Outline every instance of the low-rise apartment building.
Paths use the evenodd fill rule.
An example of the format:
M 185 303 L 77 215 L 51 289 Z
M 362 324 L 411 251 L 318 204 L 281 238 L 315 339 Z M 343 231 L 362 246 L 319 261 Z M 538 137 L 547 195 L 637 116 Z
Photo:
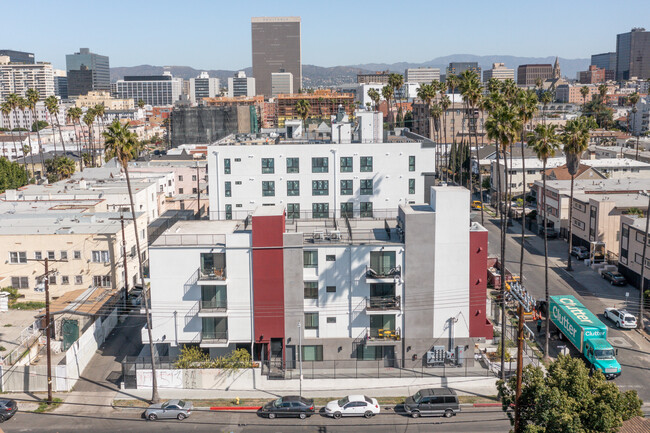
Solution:
M 350 217 L 383 217 L 386 209 L 391 209 L 393 214 L 399 205 L 411 202 L 424 202 L 429 199 L 426 193 L 433 182 L 435 167 L 435 145 L 406 139 L 399 143 L 348 143 L 344 144 L 297 142 L 293 144 L 214 146 L 209 147 L 208 158 L 210 209 L 210 219 L 242 219 L 261 206 L 281 205 L 287 209 L 287 218 L 328 218 L 346 215 Z
M 478 224 L 469 225 L 469 191 L 459 187 L 433 187 L 429 205 L 401 205 L 397 217 L 380 220 L 340 219 L 329 220 L 287 219 L 284 206 L 260 207 L 245 221 L 179 221 L 150 246 L 152 325 L 153 340 L 168 346 L 170 355 L 180 350 L 179 345 L 193 343 L 210 350 L 211 356 L 219 356 L 239 347 L 251 350 L 256 360 L 286 361 L 290 367 L 297 361 L 298 340 L 302 340 L 302 360 L 307 361 L 354 359 L 364 360 L 384 359 L 391 363 L 401 359 L 420 366 L 433 345 L 470 345 L 478 338 L 492 338 L 492 329 L 485 317 L 485 274 L 487 270 L 487 231 Z M 143 328 L 143 341 L 148 338 Z
M 140 279 L 133 225 L 130 213 L 81 213 L 73 209 L 57 212 L 3 214 L 0 220 L 0 248 L 6 255 L 0 263 L 0 274 L 3 278 L 0 282 L 1 287 L 14 287 L 27 301 L 44 301 L 44 258 L 52 260 L 49 265 L 51 270 L 57 271 L 49 276 L 50 296 L 54 299 L 69 291 L 87 288 L 91 286 L 118 289 L 140 283 Z M 141 254 L 146 261 L 147 255 L 146 213 L 136 213 L 139 225 Z M 124 280 L 124 261 L 120 215 L 124 216 L 124 234 L 126 241 L 127 281 Z
M 620 231 L 621 235 L 620 242 L 618 269 L 632 285 L 639 288 L 641 284 L 641 278 L 644 242 L 647 238 L 645 235 L 647 219 L 636 215 L 626 215 L 621 217 L 620 224 Z M 645 270 L 644 273 L 646 291 L 650 284 L 650 249 L 646 248 Z

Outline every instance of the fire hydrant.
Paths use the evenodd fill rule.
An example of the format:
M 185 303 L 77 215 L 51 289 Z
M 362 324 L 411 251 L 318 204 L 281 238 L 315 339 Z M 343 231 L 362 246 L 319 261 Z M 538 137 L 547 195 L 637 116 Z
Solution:
M 236 405 L 239 405 L 240 403 L 240 398 L 238 397 L 236 397 L 235 402 Z

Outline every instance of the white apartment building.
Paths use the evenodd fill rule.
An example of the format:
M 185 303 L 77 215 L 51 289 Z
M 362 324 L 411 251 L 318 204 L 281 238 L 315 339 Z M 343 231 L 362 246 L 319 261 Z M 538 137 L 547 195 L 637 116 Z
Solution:
M 409 141 L 401 143 L 384 143 L 316 144 L 303 142 L 262 146 L 245 145 L 208 147 L 208 170 L 210 201 L 210 219 L 242 219 L 261 206 L 280 205 L 287 208 L 287 218 L 328 218 L 345 215 L 368 218 L 383 217 L 387 209 L 395 210 L 400 204 L 428 201 L 427 187 L 433 184 L 433 175 L 435 171 L 435 147 L 426 143 Z
M 207 72 L 201 72 L 199 76 L 195 78 L 191 78 L 189 81 L 189 95 L 191 102 L 195 104 L 199 102 L 204 98 L 212 98 L 220 95 L 220 80 L 217 78 L 211 78 Z
M 7 119 L 3 114 L 0 118 L 0 127 L 11 129 L 18 128 L 23 128 L 31 131 L 31 127 L 35 120 L 34 116 L 30 109 L 24 111 L 20 110 L 13 110 Z M 40 121 L 44 121 L 51 125 L 53 122 L 56 126 L 56 122 L 47 110 L 43 100 L 36 103 L 36 118 Z M 64 128 L 66 124 L 66 111 L 72 105 L 59 102 L 59 107 L 58 120 Z M 41 134 L 42 134 L 44 130 L 40 130 Z
M 245 71 L 238 71 L 234 76 L 228 78 L 228 97 L 236 97 L 243 96 L 250 97 L 256 95 L 255 90 L 255 78 L 251 77 L 246 77 Z
M 293 94 L 293 74 L 289 72 L 272 72 L 271 75 L 272 97 L 275 97 L 279 94 Z
M 408 68 L 405 70 L 404 79 L 405 82 L 410 82 L 420 84 L 429 84 L 433 81 L 440 81 L 440 68 L 424 67 L 420 67 L 418 68 Z
M 54 74 L 52 66 L 50 63 L 23 64 L 9 63 L 9 56 L 0 56 L 0 100 L 4 100 L 8 95 L 13 93 L 24 97 L 28 88 L 35 88 L 39 93 L 41 98 L 44 99 L 55 94 L 54 83 Z
M 628 114 L 630 119 L 634 135 L 641 135 L 645 133 L 650 130 L 650 96 L 640 97 L 636 105 L 636 114 L 631 111 Z
M 369 107 L 373 108 L 374 103 L 368 95 L 368 90 L 373 89 L 379 93 L 380 97 L 380 101 L 385 99 L 381 94 L 381 90 L 384 85 L 377 83 L 358 83 L 357 87 L 355 99 L 360 102 L 362 107 Z
M 515 77 L 515 73 L 514 69 L 506 67 L 504 63 L 493 63 L 492 69 L 487 69 L 483 71 L 483 82 L 486 83 L 492 78 L 496 79 L 500 81 L 504 81 L 510 79 L 514 81 Z

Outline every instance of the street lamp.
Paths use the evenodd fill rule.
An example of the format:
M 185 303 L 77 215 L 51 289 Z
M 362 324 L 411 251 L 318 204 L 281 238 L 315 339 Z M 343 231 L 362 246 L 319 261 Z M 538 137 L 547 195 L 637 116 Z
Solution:
M 301 323 L 299 320 L 298 324 L 299 342 L 299 380 L 300 386 L 299 391 L 299 395 L 302 396 L 302 382 L 303 378 L 302 367 L 302 338 Z
M 644 301 L 645 279 L 645 265 L 647 245 L 648 241 L 647 236 L 649 230 L 650 218 L 650 195 L 645 189 L 639 193 L 643 196 L 648 197 L 648 207 L 645 214 L 646 220 L 644 236 L 643 237 L 644 241 L 642 253 L 641 272 L 640 296 L 639 317 L 638 319 L 640 328 L 642 331 L 644 328 Z

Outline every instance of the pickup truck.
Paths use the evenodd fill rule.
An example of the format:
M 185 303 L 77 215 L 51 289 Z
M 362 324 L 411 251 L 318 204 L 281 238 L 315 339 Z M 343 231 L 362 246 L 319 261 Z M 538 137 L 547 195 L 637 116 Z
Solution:
M 568 295 L 550 296 L 549 309 L 551 322 L 559 329 L 561 339 L 565 338 L 572 343 L 585 358 L 592 372 L 596 370 L 601 371 L 607 379 L 613 379 L 621 374 L 621 366 L 615 357 L 617 352 L 607 340 L 607 327 L 592 313 L 573 296 Z

